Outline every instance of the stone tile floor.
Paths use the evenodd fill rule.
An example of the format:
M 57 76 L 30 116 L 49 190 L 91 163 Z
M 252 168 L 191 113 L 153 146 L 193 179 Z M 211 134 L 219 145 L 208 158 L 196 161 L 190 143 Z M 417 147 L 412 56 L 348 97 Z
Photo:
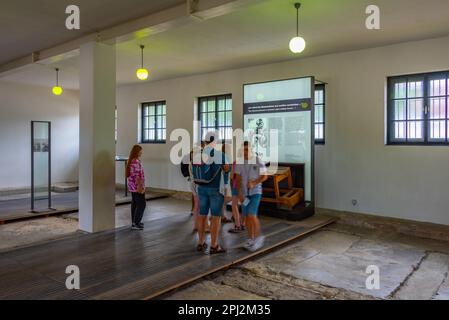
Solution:
M 195 299 L 200 296 L 207 299 L 245 299 L 250 295 L 256 295 L 260 299 L 307 299 L 311 300 L 328 299 L 449 299 L 449 242 L 408 237 L 398 234 L 348 226 L 336 223 L 282 249 L 263 257 L 174 293 L 166 298 L 171 299 Z M 366 288 L 367 266 L 377 266 L 379 271 L 379 289 L 370 290 Z

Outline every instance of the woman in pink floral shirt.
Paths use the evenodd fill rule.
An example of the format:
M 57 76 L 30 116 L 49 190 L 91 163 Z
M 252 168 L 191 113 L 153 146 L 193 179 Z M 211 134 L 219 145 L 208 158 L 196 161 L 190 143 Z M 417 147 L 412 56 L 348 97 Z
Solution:
M 132 149 L 130 153 L 126 168 L 126 175 L 128 184 L 128 188 L 132 195 L 131 213 L 132 221 L 132 230 L 143 230 L 144 226 L 142 222 L 141 223 L 146 206 L 145 191 L 145 178 L 144 169 L 140 161 L 140 158 L 142 154 L 142 147 L 136 144 Z

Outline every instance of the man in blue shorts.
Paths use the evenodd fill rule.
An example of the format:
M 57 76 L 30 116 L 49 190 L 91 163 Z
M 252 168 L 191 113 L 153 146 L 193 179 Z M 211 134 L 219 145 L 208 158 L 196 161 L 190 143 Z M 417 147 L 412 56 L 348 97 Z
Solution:
M 258 218 L 258 212 L 260 203 L 262 196 L 262 183 L 267 180 L 267 169 L 263 162 L 253 154 L 251 146 L 246 140 L 243 147 L 244 155 L 243 163 L 237 163 L 236 168 L 236 173 L 239 177 L 238 191 L 243 213 L 246 218 L 246 222 L 249 238 L 248 242 L 245 244 L 245 248 L 251 251 L 255 251 L 261 248 L 264 244 L 264 238 L 260 233 L 260 222 Z
M 198 192 L 200 207 L 200 214 L 198 218 L 198 237 L 199 242 L 197 248 L 198 251 L 206 251 L 207 247 L 205 240 L 205 232 L 209 211 L 212 217 L 210 229 L 211 239 L 211 244 L 209 254 L 225 253 L 227 251 L 218 244 L 218 236 L 220 229 L 223 205 L 224 203 L 224 194 L 220 193 L 220 187 L 223 171 L 225 179 L 228 179 L 228 173 L 230 169 L 225 156 L 221 151 L 217 149 L 214 140 L 214 134 L 207 139 L 207 145 L 204 147 L 202 160 L 201 164 L 193 166 L 194 181 L 198 186 Z

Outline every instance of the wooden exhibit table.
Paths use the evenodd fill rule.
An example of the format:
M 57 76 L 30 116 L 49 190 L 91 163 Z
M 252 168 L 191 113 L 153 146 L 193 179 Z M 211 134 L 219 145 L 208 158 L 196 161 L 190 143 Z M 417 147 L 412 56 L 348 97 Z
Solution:
M 304 194 L 304 190 L 301 188 L 297 188 L 293 187 L 292 176 L 290 167 L 278 167 L 274 170 L 272 169 L 268 169 L 267 174 L 269 179 L 271 179 L 273 183 L 273 187 L 264 187 L 264 195 L 262 198 L 262 202 L 274 203 L 281 208 L 285 208 L 291 211 L 299 202 L 303 200 Z M 287 188 L 281 188 L 280 183 L 285 180 L 287 181 Z M 274 192 L 274 197 L 266 197 L 266 191 L 273 194 Z

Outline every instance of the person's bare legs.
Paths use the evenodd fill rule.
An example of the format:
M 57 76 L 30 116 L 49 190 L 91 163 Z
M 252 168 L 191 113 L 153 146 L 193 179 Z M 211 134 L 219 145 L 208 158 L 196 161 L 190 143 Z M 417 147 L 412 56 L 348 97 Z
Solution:
M 239 216 L 241 217 L 240 224 L 241 222 L 241 227 L 245 227 L 247 226 L 247 222 L 246 215 L 242 214 Z
M 260 234 L 260 222 L 257 216 L 258 215 L 254 215 L 253 217 L 252 215 L 253 221 L 253 234 L 255 240 Z
M 194 202 L 193 211 L 194 227 L 194 231 L 198 230 L 198 226 L 199 210 L 199 198 L 198 196 L 194 196 L 193 200 Z
M 209 214 L 208 217 L 206 220 L 205 227 L 205 231 L 206 233 L 210 233 L 210 229 L 211 217 Z
M 205 216 L 199 215 L 197 219 L 198 235 L 198 243 L 199 245 L 203 245 L 205 242 L 205 233 L 207 221 L 207 216 Z
M 221 222 L 221 217 L 212 216 L 211 223 L 211 228 L 210 226 L 211 234 L 211 247 L 216 248 L 218 245 L 218 236 L 220 228 Z
M 240 218 L 240 214 L 238 206 L 238 198 L 239 197 L 235 196 L 233 197 L 232 198 L 232 214 L 234 218 L 234 222 L 236 227 L 240 228 L 241 226 Z
M 253 215 L 248 215 L 246 218 L 247 227 L 248 231 L 248 237 L 249 235 L 250 239 L 255 240 L 259 234 L 260 230 L 260 224 L 258 220 L 257 216 Z
M 252 221 L 250 216 L 246 216 L 246 226 L 249 239 L 254 240 L 252 236 Z
M 225 197 L 224 200 L 222 211 L 222 218 L 224 223 L 229 221 L 227 216 L 226 214 L 227 208 L 227 204 L 234 198 L 229 197 Z

